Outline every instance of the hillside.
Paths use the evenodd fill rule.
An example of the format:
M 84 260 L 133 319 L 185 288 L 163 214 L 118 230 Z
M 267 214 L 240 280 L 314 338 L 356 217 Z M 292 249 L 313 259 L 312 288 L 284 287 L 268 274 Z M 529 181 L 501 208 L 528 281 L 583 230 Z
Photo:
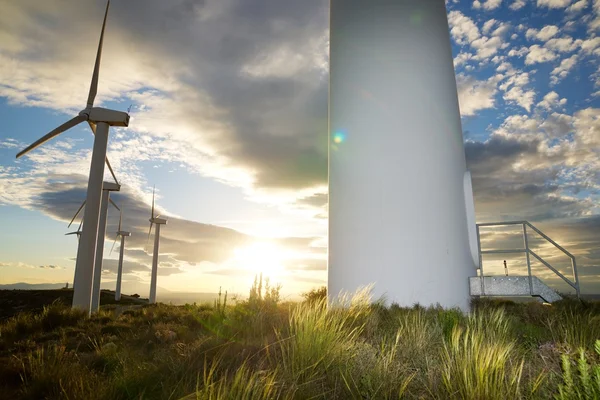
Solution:
M 56 290 L 0 290 L 0 321 L 22 312 L 32 312 L 34 313 L 41 312 L 45 306 L 58 302 L 63 305 L 69 305 L 72 303 L 73 289 L 58 289 Z M 114 292 L 102 290 L 100 300 L 102 305 L 115 304 Z M 124 295 L 118 304 L 126 305 L 147 303 L 147 299 L 139 299 Z
M 58 304 L 47 306 L 41 311 L 20 313 L 0 323 L 0 394 L 11 399 L 67 398 L 74 399 L 376 399 L 550 399 L 594 398 L 600 394 L 600 303 L 567 300 L 550 305 L 482 300 L 474 302 L 472 315 L 464 315 L 461 311 L 419 307 L 407 308 L 369 303 L 364 293 L 355 296 L 349 309 L 327 308 L 323 297 L 324 291 L 314 292 L 302 303 L 280 303 L 277 289 L 254 286 L 248 299 L 232 305 L 222 296 L 211 306 L 134 305 L 122 307 L 108 304 L 91 318 Z

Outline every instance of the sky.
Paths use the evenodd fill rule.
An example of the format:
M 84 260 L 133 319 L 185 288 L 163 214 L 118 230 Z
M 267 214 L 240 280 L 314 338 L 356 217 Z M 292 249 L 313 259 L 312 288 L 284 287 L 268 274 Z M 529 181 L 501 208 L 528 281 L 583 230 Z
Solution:
M 262 272 L 274 283 L 282 283 L 282 294 L 290 297 L 327 283 L 327 117 L 329 2 L 324 0 L 127 0 L 113 0 L 108 18 L 96 105 L 131 112 L 129 128 L 111 128 L 108 157 L 123 188 L 111 197 L 123 208 L 123 229 L 133 232 L 126 241 L 123 292 L 148 292 L 152 245 L 147 245 L 152 190 L 156 187 L 156 206 L 169 223 L 161 229 L 161 252 L 158 283 L 159 292 L 172 291 L 246 293 L 256 274 Z M 446 1 L 468 166 L 472 172 L 477 222 L 528 220 L 576 256 L 583 289 L 585 293 L 600 293 L 600 35 L 600 0 L 450 0 Z M 85 108 L 105 3 L 99 0 L 0 0 L 0 221 L 0 284 L 19 282 L 40 283 L 72 282 L 78 242 L 67 225 L 85 196 L 93 138 L 88 126 L 80 125 L 15 161 L 15 153 Z M 102 287 L 114 288 L 119 244 L 111 251 L 120 213 L 109 209 Z M 522 247 L 518 230 L 482 230 L 482 248 Z M 513 273 L 524 271 L 524 256 L 484 257 L 485 272 L 503 273 L 503 258 Z M 533 236 L 531 246 L 566 275 L 570 273 L 567 259 Z M 533 272 L 563 291 L 558 279 L 538 264 Z

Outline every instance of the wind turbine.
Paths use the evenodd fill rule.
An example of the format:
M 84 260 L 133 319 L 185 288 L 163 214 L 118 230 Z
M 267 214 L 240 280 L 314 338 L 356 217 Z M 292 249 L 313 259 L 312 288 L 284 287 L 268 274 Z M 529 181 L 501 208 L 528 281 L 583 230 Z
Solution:
M 91 83 L 86 106 L 78 115 L 53 130 L 17 154 L 18 158 L 78 124 L 87 121 L 95 135 L 87 192 L 86 207 L 84 217 L 86 222 L 79 243 L 74 286 L 73 307 L 83 309 L 91 312 L 91 306 L 95 256 L 95 251 L 98 235 L 100 206 L 102 194 L 104 170 L 108 140 L 110 126 L 128 127 L 130 117 L 128 113 L 94 106 L 94 102 L 97 92 L 103 41 L 107 17 L 110 4 L 109 0 L 106 7 Z
M 115 301 L 120 301 L 121 295 L 121 285 L 122 277 L 123 259 L 124 253 L 125 237 L 129 237 L 132 233 L 125 231 L 123 231 L 121 226 L 122 220 L 122 210 L 121 210 L 118 229 L 117 234 L 115 240 L 111 249 L 111 254 L 118 238 L 121 237 L 119 256 L 118 269 L 115 295 Z
M 108 208 L 109 201 L 117 210 L 121 211 L 119 208 L 110 197 L 110 192 L 115 191 L 120 191 L 120 185 L 110 182 L 104 182 L 101 203 L 97 242 L 95 259 L 91 306 L 91 312 L 97 312 L 100 304 L 101 280 L 105 237 Z
M 81 227 L 82 229 L 83 217 L 79 225 L 77 230 L 72 232 L 67 233 L 64 235 L 77 235 L 77 236 L 78 242 L 82 233 Z M 69 228 L 70 226 L 72 224 L 69 224 Z
M 120 209 L 114 201 L 110 197 L 110 192 L 116 191 L 120 191 L 120 185 L 110 182 L 104 182 L 100 209 L 100 214 L 97 240 L 95 252 L 94 275 L 92 294 L 91 309 L 92 312 L 96 312 L 99 307 L 100 289 L 103 258 L 104 245 L 108 207 L 109 203 L 113 205 L 116 209 L 120 211 Z M 79 208 L 71 221 L 69 227 L 86 204 L 85 200 Z
M 167 219 L 160 218 L 159 219 L 160 215 L 155 216 L 154 197 L 155 195 L 153 187 L 152 209 L 151 210 L 150 227 L 148 236 L 148 240 L 149 240 L 153 224 L 156 224 L 152 264 L 151 282 L 150 287 L 149 304 L 154 304 L 156 301 L 156 287 L 159 250 L 160 230 L 160 226 L 167 223 Z
M 330 48 L 329 123 L 331 138 L 329 148 L 329 199 L 328 294 L 331 300 L 341 292 L 351 292 L 373 283 L 373 299 L 385 295 L 388 301 L 408 306 L 416 303 L 470 309 L 469 277 L 475 276 L 479 262 L 471 177 L 466 164 L 461 121 L 445 0 L 376 0 L 362 1 L 330 0 Z
M 77 235 L 77 238 L 78 242 L 79 242 L 82 231 L 83 218 L 82 218 L 79 225 L 77 230 L 72 232 L 67 233 L 64 235 Z M 68 226 L 69 228 L 70 226 L 83 206 L 84 205 L 82 205 L 73 218 Z

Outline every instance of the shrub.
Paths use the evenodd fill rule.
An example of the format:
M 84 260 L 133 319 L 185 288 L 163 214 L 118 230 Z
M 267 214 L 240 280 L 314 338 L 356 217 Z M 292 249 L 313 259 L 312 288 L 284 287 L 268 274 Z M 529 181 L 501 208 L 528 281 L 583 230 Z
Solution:
M 562 382 L 558 388 L 558 394 L 554 397 L 558 400 L 593 399 L 600 399 L 600 362 L 590 364 L 589 360 L 586 357 L 584 348 L 580 348 L 579 353 L 579 357 L 576 361 L 576 371 L 574 372 L 572 366 L 573 362 L 569 356 L 565 354 L 562 355 Z M 595 353 L 600 357 L 600 340 L 596 340 L 595 345 Z
M 510 327 L 508 319 L 505 315 L 503 310 L 499 309 L 483 315 L 479 313 L 473 313 L 468 319 L 467 326 L 463 327 L 458 325 L 453 328 L 450 340 L 444 344 L 442 362 L 442 379 L 447 392 L 446 396 L 453 398 L 474 399 L 515 399 L 520 397 L 520 383 L 524 360 L 519 358 L 515 348 L 515 344 L 510 339 Z
M 323 286 L 319 288 L 314 288 L 312 289 L 308 292 L 303 293 L 302 296 L 305 300 L 303 301 L 310 303 L 320 301 L 327 298 L 327 286 Z

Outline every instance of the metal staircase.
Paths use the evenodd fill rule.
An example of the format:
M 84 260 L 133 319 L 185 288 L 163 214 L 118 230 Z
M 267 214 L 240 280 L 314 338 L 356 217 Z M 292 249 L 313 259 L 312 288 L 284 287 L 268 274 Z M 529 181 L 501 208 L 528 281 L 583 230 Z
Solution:
M 479 253 L 479 263 L 480 267 L 478 276 L 470 278 L 470 296 L 520 297 L 527 296 L 538 297 L 549 303 L 560 300 L 562 297 L 536 276 L 532 275 L 531 262 L 531 256 L 563 280 L 576 291 L 577 297 L 580 297 L 580 290 L 575 257 L 530 223 L 526 221 L 514 221 L 510 222 L 488 223 L 476 224 Z M 487 227 L 512 226 L 522 225 L 523 248 L 483 250 L 481 248 L 480 228 Z M 524 253 L 526 258 L 527 266 L 527 276 L 497 276 L 484 274 L 483 259 L 483 254 L 509 254 Z M 528 228 L 569 257 L 571 261 L 573 280 L 569 279 L 529 247 Z

